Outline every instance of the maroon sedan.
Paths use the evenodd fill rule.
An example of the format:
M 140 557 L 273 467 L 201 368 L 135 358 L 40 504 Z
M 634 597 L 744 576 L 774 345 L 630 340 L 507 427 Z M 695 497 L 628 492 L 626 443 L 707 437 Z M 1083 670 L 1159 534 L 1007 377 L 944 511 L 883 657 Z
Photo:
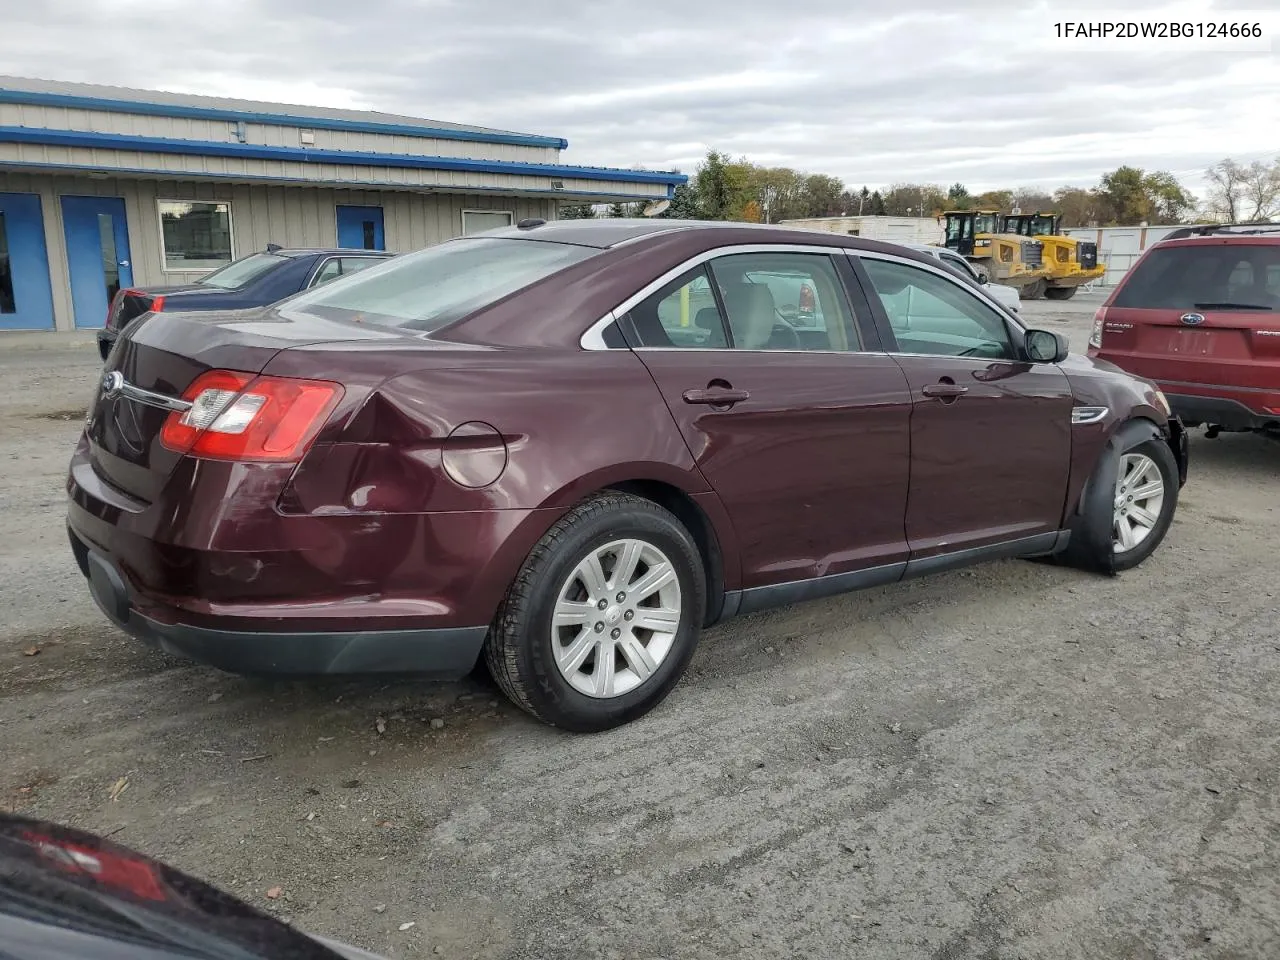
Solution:
M 1053 557 L 1108 573 L 1134 566 L 1153 551 L 1168 530 L 1186 469 L 1186 437 L 1154 385 L 1069 352 L 1060 334 L 1024 329 L 1012 314 L 931 259 L 893 245 L 787 229 L 673 221 L 525 221 L 517 227 L 450 241 L 252 313 L 157 313 L 130 327 L 111 356 L 69 471 L 72 548 L 99 605 L 116 624 L 145 642 L 237 672 L 295 674 L 405 672 L 456 679 L 481 658 L 514 701 L 541 719 L 574 730 L 601 730 L 637 718 L 661 701 L 680 678 L 704 626 L 744 613 L 1003 557 Z

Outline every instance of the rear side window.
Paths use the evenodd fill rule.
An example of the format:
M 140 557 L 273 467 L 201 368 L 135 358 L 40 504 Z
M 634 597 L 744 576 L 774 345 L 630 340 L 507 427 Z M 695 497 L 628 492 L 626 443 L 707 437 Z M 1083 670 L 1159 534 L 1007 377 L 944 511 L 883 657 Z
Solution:
M 200 279 L 197 284 L 229 290 L 240 289 L 279 266 L 287 262 L 287 258 L 265 253 L 257 253 L 232 262 Z
M 421 251 L 380 262 L 337 284 L 322 286 L 288 301 L 286 314 L 304 313 L 341 319 L 356 314 L 368 322 L 430 332 L 447 325 L 599 252 L 593 248 L 533 240 L 470 238 L 450 241 Z
M 1228 243 L 1224 244 L 1194 244 L 1153 248 L 1126 276 L 1113 304 L 1117 307 L 1155 309 L 1280 310 L 1280 245 Z

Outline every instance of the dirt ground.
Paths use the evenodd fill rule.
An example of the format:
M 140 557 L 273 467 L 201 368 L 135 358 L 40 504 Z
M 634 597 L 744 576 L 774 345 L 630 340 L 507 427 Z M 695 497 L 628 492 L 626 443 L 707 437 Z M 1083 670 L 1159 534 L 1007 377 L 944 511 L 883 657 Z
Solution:
M 875 957 L 880 958 L 1259 958 L 1280 956 L 1280 599 L 1280 445 L 1252 437 L 1194 438 L 1191 477 L 1167 542 L 1144 567 L 1110 580 L 1027 562 L 1006 562 L 741 619 L 706 633 L 687 678 L 656 713 L 622 730 L 586 738 L 543 728 L 505 703 L 487 679 L 440 686 L 404 681 L 269 682 L 238 678 L 152 653 L 113 629 L 91 604 L 63 533 L 63 473 L 99 365 L 88 337 L 12 337 L 0 345 L 0 807 L 101 832 L 209 880 L 303 927 L 396 957 L 573 958 Z M 1027 313 L 1083 345 L 1096 299 L 1028 306 Z

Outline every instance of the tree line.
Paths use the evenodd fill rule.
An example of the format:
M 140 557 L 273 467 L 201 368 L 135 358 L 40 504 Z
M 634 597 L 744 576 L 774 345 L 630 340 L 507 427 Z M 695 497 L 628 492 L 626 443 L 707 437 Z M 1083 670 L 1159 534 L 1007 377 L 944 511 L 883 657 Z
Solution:
M 1207 193 L 1202 203 L 1168 171 L 1150 171 L 1126 165 L 1107 173 L 1091 188 L 1065 186 L 1052 191 L 1026 187 L 992 190 L 975 194 L 960 182 L 945 189 L 935 184 L 897 183 L 883 189 L 852 189 L 834 176 L 806 173 L 785 167 L 767 167 L 711 150 L 686 184 L 676 187 L 671 205 L 659 217 L 775 223 L 782 220 L 820 217 L 873 215 L 937 217 L 946 210 L 1055 211 L 1066 227 L 1184 223 L 1190 220 L 1239 221 L 1268 220 L 1280 216 L 1280 161 L 1243 163 L 1227 158 L 1206 170 Z M 561 218 L 642 216 L 646 203 L 607 206 L 580 205 L 561 208 Z

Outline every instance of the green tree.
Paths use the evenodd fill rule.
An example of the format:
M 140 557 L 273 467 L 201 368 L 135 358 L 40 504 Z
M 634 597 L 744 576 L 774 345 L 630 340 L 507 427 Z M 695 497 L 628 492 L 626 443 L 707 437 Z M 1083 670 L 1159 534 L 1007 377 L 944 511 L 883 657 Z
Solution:
M 702 215 L 699 206 L 698 199 L 694 185 L 691 181 L 684 184 L 677 185 L 674 190 L 670 206 L 658 216 L 665 219 L 701 219 Z
M 1190 215 L 1196 204 L 1196 198 L 1180 184 L 1172 174 L 1166 171 L 1157 171 L 1144 176 L 1144 186 L 1150 198 L 1153 212 L 1152 222 L 1163 225 L 1180 223 Z
M 1153 215 L 1153 203 L 1146 190 L 1144 170 L 1129 166 L 1122 166 L 1102 176 L 1099 187 L 1099 192 L 1109 205 L 1115 222 L 1122 225 L 1135 225 L 1143 221 L 1149 221 Z
M 732 161 L 725 155 L 712 149 L 698 169 L 694 178 L 696 192 L 699 198 L 703 217 L 712 220 L 728 220 L 738 218 L 747 202 L 752 199 L 749 195 L 750 165 L 745 161 Z
M 622 218 L 628 216 L 627 206 L 620 202 L 615 202 L 610 205 L 608 211 L 608 217 L 613 218 Z
M 1064 227 L 1082 227 L 1102 224 L 1111 221 L 1111 215 L 1106 203 L 1095 190 L 1076 187 L 1063 187 L 1054 192 L 1053 209 L 1061 216 L 1061 222 Z
M 590 219 L 596 216 L 595 208 L 590 204 L 578 204 L 559 207 L 559 219 Z
M 878 190 L 872 193 L 870 198 L 868 215 L 874 215 L 881 216 L 886 215 L 886 205 L 883 197 Z
M 897 216 L 930 217 L 935 215 L 947 206 L 947 196 L 935 185 L 923 184 L 899 183 L 891 186 L 884 196 L 884 206 L 888 215 Z
M 958 182 L 952 184 L 947 193 L 947 200 L 951 209 L 962 210 L 970 210 L 973 204 L 973 197 L 965 185 Z

